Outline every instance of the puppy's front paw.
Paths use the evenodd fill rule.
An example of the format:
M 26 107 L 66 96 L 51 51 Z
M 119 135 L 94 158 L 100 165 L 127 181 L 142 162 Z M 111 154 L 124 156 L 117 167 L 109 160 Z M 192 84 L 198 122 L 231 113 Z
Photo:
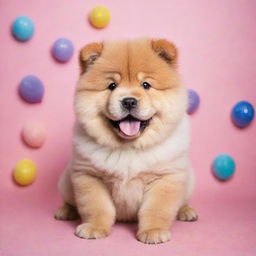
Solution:
M 93 224 L 87 223 L 83 223 L 76 227 L 75 235 L 81 238 L 90 239 L 95 239 L 100 238 L 107 237 L 109 233 L 109 230 L 105 230 L 101 228 L 91 225 Z
M 198 215 L 194 209 L 186 205 L 187 206 L 183 206 L 179 211 L 177 217 L 178 220 L 183 221 L 196 221 L 198 219 Z
M 137 234 L 137 239 L 141 242 L 148 244 L 154 244 L 163 243 L 169 241 L 171 237 L 171 235 L 170 231 L 161 229 L 149 229 L 151 230 L 139 231 Z

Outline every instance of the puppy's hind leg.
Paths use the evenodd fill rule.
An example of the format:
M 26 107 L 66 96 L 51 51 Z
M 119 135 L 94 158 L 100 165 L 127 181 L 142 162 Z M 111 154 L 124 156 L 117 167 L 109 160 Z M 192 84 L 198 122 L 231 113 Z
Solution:
M 60 220 L 74 220 L 79 219 L 79 215 L 75 207 L 65 202 L 64 203 L 61 207 L 59 207 L 55 214 L 55 219 Z
M 74 220 L 79 218 L 79 215 L 75 206 L 75 202 L 73 192 L 73 190 L 70 177 L 70 167 L 68 166 L 62 174 L 59 181 L 58 186 L 60 192 L 62 196 L 64 202 L 62 206 L 58 208 L 58 209 L 55 214 L 55 219 L 62 220 Z
M 198 219 L 198 215 L 196 211 L 194 209 L 187 205 L 185 205 L 181 207 L 177 215 L 177 220 L 184 221 L 197 221 Z
M 184 221 L 194 221 L 198 220 L 198 215 L 196 211 L 188 205 L 188 202 L 194 188 L 195 182 L 195 178 L 193 170 L 191 166 L 190 166 L 188 174 L 188 181 L 187 192 L 185 198 L 186 198 L 185 201 L 179 211 L 177 215 L 177 220 Z

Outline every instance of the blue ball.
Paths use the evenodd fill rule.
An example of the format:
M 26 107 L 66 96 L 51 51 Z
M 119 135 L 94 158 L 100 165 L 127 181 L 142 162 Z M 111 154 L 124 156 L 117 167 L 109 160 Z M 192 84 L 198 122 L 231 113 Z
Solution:
M 12 26 L 12 33 L 17 40 L 22 41 L 27 41 L 33 36 L 34 32 L 34 25 L 32 21 L 29 17 L 25 16 L 21 16 L 17 18 L 16 18 L 13 23 Z
M 245 101 L 240 101 L 233 107 L 231 116 L 232 116 L 233 123 L 237 126 L 241 128 L 248 126 L 252 121 L 254 117 L 254 107 L 249 102 Z
M 235 163 L 233 159 L 233 158 L 228 155 L 224 154 L 220 154 L 222 155 L 219 155 L 214 159 L 212 167 L 212 170 L 214 174 L 218 179 L 223 180 L 229 179 L 233 174 L 235 170 Z
M 195 91 L 191 89 L 189 89 L 188 92 L 188 106 L 187 113 L 190 114 L 194 113 L 198 107 L 200 103 L 200 98 L 196 91 Z
M 62 62 L 67 62 L 72 56 L 74 52 L 74 48 L 72 43 L 69 39 L 63 38 L 59 38 L 54 44 L 52 48 L 52 54 L 57 61 Z
M 19 87 L 19 92 L 22 98 L 26 101 L 30 103 L 38 103 L 42 101 L 44 94 L 44 86 L 40 79 L 33 75 L 28 75 L 21 80 Z

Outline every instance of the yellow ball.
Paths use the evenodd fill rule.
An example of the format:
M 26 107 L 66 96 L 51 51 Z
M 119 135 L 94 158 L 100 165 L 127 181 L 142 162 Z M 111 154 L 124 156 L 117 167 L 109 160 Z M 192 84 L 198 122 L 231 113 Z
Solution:
M 110 21 L 110 14 L 109 10 L 105 7 L 101 6 L 96 6 L 98 7 L 93 8 L 89 15 L 89 19 L 92 25 L 98 28 L 103 28 L 107 26 Z
M 14 169 L 14 173 L 13 173 L 15 181 L 19 184 L 23 186 L 25 186 L 31 184 L 35 180 L 37 172 L 37 168 L 35 164 L 32 160 L 28 159 L 23 159 L 17 163 Z

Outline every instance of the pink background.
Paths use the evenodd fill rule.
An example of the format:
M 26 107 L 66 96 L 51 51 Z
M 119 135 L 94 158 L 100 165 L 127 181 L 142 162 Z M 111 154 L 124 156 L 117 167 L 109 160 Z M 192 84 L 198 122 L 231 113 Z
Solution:
M 197 0 L 192 1 L 178 0 L 132 0 L 122 1 L 106 0 L 92 1 L 78 0 L 74 1 L 62 0 L 0 0 L 1 73 L 0 78 L 0 174 L 1 178 L 0 193 L 0 256 L 36 255 L 40 256 L 77 255 L 134 255 L 242 255 L 256 255 L 256 174 L 255 147 L 256 143 L 255 122 L 243 131 L 234 127 L 230 120 L 230 112 L 233 105 L 239 100 L 249 100 L 255 107 L 256 99 L 255 81 L 256 53 L 255 49 L 256 33 L 256 0 L 217 0 L 213 1 Z M 200 219 L 195 223 L 175 223 L 172 229 L 173 240 L 169 243 L 152 246 L 141 244 L 134 239 L 136 225 L 116 224 L 109 238 L 91 241 L 78 239 L 73 234 L 75 226 L 80 222 L 60 222 L 53 219 L 54 212 L 61 203 L 61 199 L 56 187 L 58 177 L 69 159 L 71 151 L 71 141 L 73 118 L 72 97 L 79 70 L 76 52 L 86 43 L 112 38 L 134 38 L 143 36 L 154 37 L 163 37 L 175 42 L 180 50 L 180 68 L 186 87 L 195 89 L 200 95 L 201 99 L 200 109 L 191 117 L 192 133 L 191 155 L 197 178 L 197 185 L 192 204 L 199 211 Z M 21 100 L 17 92 L 19 81 L 27 74 L 35 74 L 43 81 L 46 91 L 42 104 L 28 104 Z M 12 180 L 12 169 L 16 162 L 25 157 L 31 158 L 37 163 L 39 171 L 37 181 L 29 187 L 19 187 Z M 20 131 L 24 124 L 31 121 L 42 122 L 47 130 L 47 141 L 40 150 L 31 149 L 24 145 L 20 138 Z M 229 182 L 218 182 L 211 173 L 210 166 L 213 158 L 220 153 L 230 154 L 236 160 L 237 168 L 234 176 Z M 33 39 L 26 43 L 21 43 L 14 40 L 10 33 L 10 25 L 18 15 L 27 15 L 34 21 L 36 29 Z M 68 64 L 55 63 L 50 53 L 51 44 L 60 37 L 67 37 L 73 41 L 76 51 L 75 55 Z M 112 17 L 111 23 L 106 29 L 97 30 L 88 25 L 87 14 L 95 5 L 105 5 L 110 9 Z

